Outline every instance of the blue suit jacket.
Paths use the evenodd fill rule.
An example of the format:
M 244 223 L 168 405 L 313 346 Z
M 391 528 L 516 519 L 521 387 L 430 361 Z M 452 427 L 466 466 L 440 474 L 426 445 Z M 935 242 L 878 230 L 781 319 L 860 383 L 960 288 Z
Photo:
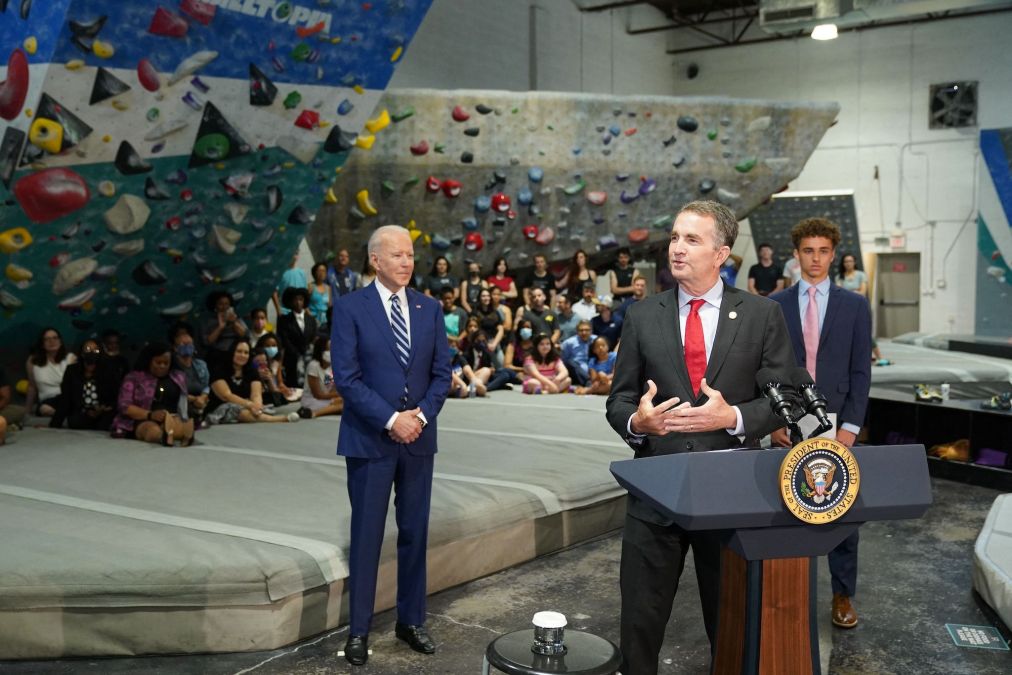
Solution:
M 396 354 L 393 333 L 378 291 L 373 283 L 364 288 L 334 299 L 331 336 L 332 367 L 336 386 L 345 401 L 336 454 L 348 457 L 376 459 L 398 452 L 401 446 L 391 438 L 384 427 L 393 413 L 419 407 L 428 422 L 418 439 L 407 446 L 408 452 L 415 455 L 434 454 L 437 449 L 437 416 L 449 391 L 451 376 L 449 351 L 440 303 L 412 289 L 406 289 L 410 325 L 411 351 L 407 369 L 402 366 Z M 406 385 L 408 394 L 402 402 Z
M 816 365 L 816 385 L 827 400 L 828 411 L 838 414 L 837 424 L 850 423 L 860 427 L 864 425 L 871 380 L 871 320 L 869 303 L 862 295 L 831 285 L 820 337 Z M 798 367 L 805 367 L 806 353 L 799 307 L 799 284 L 794 284 L 789 289 L 768 296 L 782 306 Z

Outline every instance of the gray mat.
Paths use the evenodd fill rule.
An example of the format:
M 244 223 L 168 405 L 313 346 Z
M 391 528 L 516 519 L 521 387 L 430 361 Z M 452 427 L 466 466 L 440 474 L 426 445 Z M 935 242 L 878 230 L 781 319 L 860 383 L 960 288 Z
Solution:
M 349 517 L 343 460 L 334 454 L 340 418 L 323 418 L 296 424 L 237 425 L 211 428 L 198 434 L 199 446 L 172 449 L 85 432 L 25 429 L 13 445 L 0 448 L 0 537 L 6 553 L 0 557 L 0 607 L 7 609 L 51 607 L 211 606 L 264 604 L 344 577 Z M 610 462 L 630 454 L 604 420 L 604 398 L 525 396 L 517 392 L 497 392 L 488 400 L 449 401 L 440 417 L 440 450 L 436 462 L 429 545 L 433 546 L 622 495 L 607 469 Z M 390 513 L 388 539 L 396 535 Z

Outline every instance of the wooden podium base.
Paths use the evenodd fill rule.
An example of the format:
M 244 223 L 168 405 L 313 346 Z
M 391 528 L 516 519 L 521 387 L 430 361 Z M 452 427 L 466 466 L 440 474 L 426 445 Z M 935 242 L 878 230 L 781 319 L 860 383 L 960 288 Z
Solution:
M 816 558 L 792 558 L 748 561 L 724 546 L 721 555 L 721 586 L 717 644 L 712 671 L 715 675 L 776 674 L 818 675 L 820 671 L 816 609 Z

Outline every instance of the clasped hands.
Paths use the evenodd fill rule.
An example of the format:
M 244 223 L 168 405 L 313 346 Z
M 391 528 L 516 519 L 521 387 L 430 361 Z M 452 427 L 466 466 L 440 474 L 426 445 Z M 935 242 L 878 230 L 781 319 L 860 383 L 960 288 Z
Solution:
M 631 424 L 632 431 L 638 434 L 662 436 L 672 432 L 685 433 L 695 433 L 736 428 L 737 418 L 734 409 L 728 405 L 719 391 L 711 388 L 703 378 L 700 384 L 701 392 L 709 398 L 702 406 L 693 407 L 690 401 L 681 402 L 678 397 L 673 397 L 654 406 L 653 400 L 657 393 L 656 384 L 651 380 L 647 380 L 648 390 L 641 398 L 637 411 L 633 416 Z
M 418 417 L 421 411 L 417 406 L 414 410 L 402 411 L 398 413 L 388 434 L 398 443 L 412 443 L 421 435 L 423 427 L 420 417 Z

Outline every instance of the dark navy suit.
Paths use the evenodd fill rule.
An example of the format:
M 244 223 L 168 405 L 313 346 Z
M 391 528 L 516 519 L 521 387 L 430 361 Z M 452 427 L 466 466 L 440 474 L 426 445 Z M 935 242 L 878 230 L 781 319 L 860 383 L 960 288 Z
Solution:
M 334 299 L 331 340 L 332 364 L 336 387 L 345 401 L 336 453 L 346 458 L 349 495 L 352 507 L 349 593 L 351 635 L 365 635 L 369 632 L 375 599 L 377 571 L 391 489 L 395 489 L 395 509 L 397 525 L 398 583 L 397 598 L 398 622 L 421 626 L 425 618 L 427 534 L 434 454 L 437 450 L 437 417 L 450 387 L 450 358 L 440 303 L 410 288 L 406 290 L 410 337 L 410 356 L 406 369 L 397 358 L 392 328 L 375 283 L 362 289 Z M 428 422 L 415 442 L 402 445 L 391 438 L 385 426 L 394 413 L 419 407 Z
M 816 365 L 816 386 L 826 398 L 828 411 L 837 414 L 837 427 L 847 422 L 861 428 L 864 424 L 871 380 L 871 320 L 869 303 L 862 295 L 831 285 L 821 330 Z M 853 597 L 856 591 L 858 530 L 830 552 L 828 557 L 832 580 L 833 592 Z M 799 283 L 769 297 L 782 306 L 797 365 L 805 367 L 806 355 L 799 304 Z

